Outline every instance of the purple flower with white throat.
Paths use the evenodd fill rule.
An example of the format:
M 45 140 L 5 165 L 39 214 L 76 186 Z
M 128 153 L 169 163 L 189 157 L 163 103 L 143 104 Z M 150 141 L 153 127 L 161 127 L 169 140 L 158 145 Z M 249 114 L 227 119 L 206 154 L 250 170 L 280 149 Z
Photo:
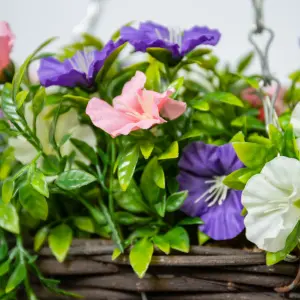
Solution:
M 109 41 L 101 51 L 95 50 L 88 52 L 86 50 L 77 52 L 73 57 L 62 62 L 52 57 L 45 58 L 41 60 L 38 73 L 41 84 L 46 87 L 53 86 L 74 87 L 78 86 L 90 88 L 94 83 L 97 75 L 103 66 L 106 60 L 112 53 L 115 50 L 125 42 L 119 39 L 117 42 Z
M 227 187 L 223 182 L 224 178 L 234 171 L 243 167 L 242 163 L 238 158 L 231 144 L 227 144 L 220 146 L 211 145 L 200 142 L 193 142 L 184 149 L 179 165 L 180 172 L 177 178 L 181 190 L 188 190 L 188 197 L 181 208 L 182 211 L 193 217 L 199 217 L 204 221 L 204 225 L 200 225 L 199 229 L 212 238 L 216 240 L 224 240 L 231 239 L 238 235 L 244 228 L 244 219 L 241 215 L 242 208 L 241 197 L 241 191 L 234 190 Z
M 138 29 L 131 27 L 123 27 L 121 30 L 121 37 L 134 46 L 136 51 L 146 52 L 150 48 L 162 48 L 168 50 L 171 54 L 174 60 L 178 61 L 185 55 L 200 45 L 216 45 L 220 38 L 220 32 L 217 30 L 204 27 L 195 26 L 188 30 L 172 29 L 149 21 L 147 22 L 141 23 Z

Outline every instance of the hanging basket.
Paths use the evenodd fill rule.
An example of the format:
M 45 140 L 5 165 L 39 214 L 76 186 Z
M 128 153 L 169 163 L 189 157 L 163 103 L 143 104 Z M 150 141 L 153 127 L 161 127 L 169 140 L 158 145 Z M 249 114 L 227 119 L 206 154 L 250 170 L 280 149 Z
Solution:
M 282 295 L 275 292 L 274 288 L 290 284 L 296 276 L 298 265 L 291 263 L 282 263 L 269 267 L 265 265 L 265 254 L 261 252 L 254 252 L 236 249 L 201 246 L 192 246 L 189 254 L 174 252 L 168 256 L 158 251 L 154 255 L 149 269 L 144 279 L 139 279 L 133 272 L 129 263 L 129 256 L 126 254 L 113 261 L 111 257 L 114 247 L 110 242 L 97 240 L 75 240 L 70 250 L 68 260 L 61 264 L 56 261 L 53 257 L 49 248 L 43 248 L 40 253 L 39 267 L 44 274 L 60 280 L 65 290 L 82 295 L 84 299 L 93 300 L 107 299 L 112 300 L 131 300 L 140 299 L 147 300 L 186 300 L 227 299 L 234 300 L 240 299 L 247 300 L 282 299 Z M 39 299 L 70 299 L 62 296 L 52 294 L 37 285 L 35 289 Z M 300 293 L 294 293 L 290 295 L 294 299 L 300 299 Z

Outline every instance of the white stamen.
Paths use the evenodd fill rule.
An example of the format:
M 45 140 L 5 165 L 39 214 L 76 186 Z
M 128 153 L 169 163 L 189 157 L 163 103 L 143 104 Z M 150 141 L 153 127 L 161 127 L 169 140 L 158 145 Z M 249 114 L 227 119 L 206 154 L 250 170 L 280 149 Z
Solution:
M 87 52 L 85 48 L 84 51 L 79 51 L 69 60 L 73 68 L 78 71 L 88 74 L 90 64 L 91 64 L 94 58 L 93 52 Z
M 205 181 L 205 184 L 212 184 L 205 193 L 202 194 L 199 198 L 195 200 L 195 204 L 196 203 L 205 198 L 204 202 L 208 202 L 208 207 L 210 207 L 218 203 L 218 205 L 222 205 L 222 204 L 226 199 L 228 188 L 224 183 L 223 185 L 223 181 L 226 176 L 213 176 L 214 179 Z

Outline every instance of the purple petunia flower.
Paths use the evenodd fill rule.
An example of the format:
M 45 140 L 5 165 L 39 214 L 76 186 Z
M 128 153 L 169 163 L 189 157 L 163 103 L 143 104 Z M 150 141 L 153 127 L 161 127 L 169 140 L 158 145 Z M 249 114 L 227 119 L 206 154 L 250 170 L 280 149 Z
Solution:
M 188 30 L 183 31 L 175 29 L 170 29 L 161 25 L 149 21 L 147 22 L 141 23 L 138 29 L 131 27 L 123 27 L 121 30 L 121 37 L 133 45 L 136 51 L 146 52 L 148 48 L 163 48 L 168 50 L 171 52 L 174 59 L 179 59 L 191 51 L 198 46 L 203 44 L 210 45 L 216 45 L 220 38 L 220 33 L 218 30 L 214 30 L 204 27 L 195 26 Z
M 62 62 L 52 57 L 42 59 L 39 67 L 38 74 L 41 84 L 46 87 L 55 85 L 59 86 L 70 87 L 80 86 L 85 87 L 91 87 L 93 84 L 97 74 L 103 66 L 106 60 L 114 50 L 115 50 L 125 42 L 121 40 L 115 42 L 110 40 L 101 51 L 96 50 L 88 52 L 86 51 L 78 51 L 73 57 Z
M 204 225 L 200 225 L 199 229 L 212 238 L 216 240 L 225 240 L 233 238 L 239 234 L 244 228 L 244 219 L 241 215 L 242 208 L 241 197 L 241 191 L 234 190 L 229 188 L 222 182 L 225 176 L 244 166 L 238 158 L 231 144 L 226 144 L 221 146 L 209 145 L 202 142 L 194 142 L 187 146 L 184 150 L 179 163 L 180 172 L 177 178 L 181 190 L 186 190 L 189 192 L 188 197 L 180 209 L 187 214 L 194 217 L 198 216 L 204 221 Z

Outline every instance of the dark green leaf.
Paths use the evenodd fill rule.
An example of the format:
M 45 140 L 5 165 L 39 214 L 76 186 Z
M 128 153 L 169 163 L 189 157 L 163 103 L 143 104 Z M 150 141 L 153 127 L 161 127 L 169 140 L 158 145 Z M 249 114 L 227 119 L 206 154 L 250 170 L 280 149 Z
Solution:
M 99 163 L 98 162 L 97 156 L 93 148 L 86 143 L 82 141 L 77 139 L 71 138 L 70 140 L 75 147 L 88 159 L 92 162 L 91 163 L 95 165 Z
M 172 194 L 168 197 L 167 201 L 166 210 L 169 212 L 173 212 L 177 210 L 182 206 L 188 195 L 188 191 L 183 191 Z
M 65 190 L 70 190 L 77 189 L 81 187 L 89 184 L 97 180 L 96 179 L 93 175 L 81 170 L 69 170 L 71 171 L 66 171 L 60 174 L 56 180 L 56 184 L 61 188 Z
M 8 203 L 9 203 L 13 196 L 14 188 L 15 184 L 13 179 L 12 178 L 8 178 L 3 182 L 2 189 L 2 201 L 7 204 Z
M 170 66 L 176 66 L 179 61 L 178 59 L 174 59 L 172 55 L 171 51 L 161 48 L 147 48 L 147 52 L 154 58 L 163 63 Z
M 159 202 L 157 202 L 154 206 L 156 210 L 156 211 L 160 217 L 164 217 L 165 216 L 166 206 L 166 196 L 164 195 Z
M 9 272 L 10 268 L 10 262 L 11 264 L 10 260 L 8 260 L 6 261 L 1 263 L 0 266 L 0 277 L 1 277 L 7 273 Z
M 152 258 L 154 248 L 152 243 L 146 238 L 144 238 L 136 243 L 132 248 L 129 255 L 130 263 L 133 269 L 138 276 L 139 278 L 143 278 L 147 270 Z
M 190 138 L 198 137 L 202 137 L 206 134 L 203 130 L 195 128 L 192 129 L 187 131 L 180 139 L 180 140 L 184 140 Z
M 205 223 L 198 217 L 186 217 L 186 218 L 182 220 L 177 224 L 180 225 L 201 225 Z
M 47 176 L 52 176 L 57 175 L 60 171 L 60 163 L 57 157 L 53 155 L 50 155 L 43 159 L 42 169 L 44 174 L 49 175 Z
M 25 278 L 26 276 L 26 267 L 23 263 L 19 263 L 9 278 L 5 289 L 5 292 L 8 293 L 15 289 Z
M 251 52 L 248 54 L 239 61 L 237 68 L 237 72 L 240 73 L 244 72 L 251 63 L 254 57 L 254 52 Z
M 170 247 L 173 249 L 183 252 L 188 253 L 189 251 L 190 244 L 189 243 L 189 238 L 188 234 L 184 228 L 182 227 L 176 227 L 167 232 L 164 237 L 167 239 L 170 244 Z
M 114 215 L 119 224 L 125 225 L 140 224 L 144 224 L 149 222 L 150 220 L 151 222 L 151 218 L 147 217 L 140 217 L 132 214 L 128 212 L 116 212 Z
M 60 224 L 62 225 L 57 226 L 50 231 L 50 234 L 48 240 L 50 249 L 59 262 L 63 262 L 64 261 L 66 257 L 72 242 L 73 236 L 72 230 L 69 226 L 65 224 Z
M 19 218 L 17 212 L 15 208 L 12 204 L 8 203 L 9 204 L 1 203 L 0 204 L 0 227 L 1 227 L 6 230 L 16 234 L 19 234 L 20 230 L 19 225 Z
M 139 157 L 139 149 L 138 145 L 129 145 L 129 146 L 125 148 L 123 152 L 121 153 L 118 168 L 118 177 L 120 185 L 123 191 L 126 191 L 130 183 L 136 167 Z

